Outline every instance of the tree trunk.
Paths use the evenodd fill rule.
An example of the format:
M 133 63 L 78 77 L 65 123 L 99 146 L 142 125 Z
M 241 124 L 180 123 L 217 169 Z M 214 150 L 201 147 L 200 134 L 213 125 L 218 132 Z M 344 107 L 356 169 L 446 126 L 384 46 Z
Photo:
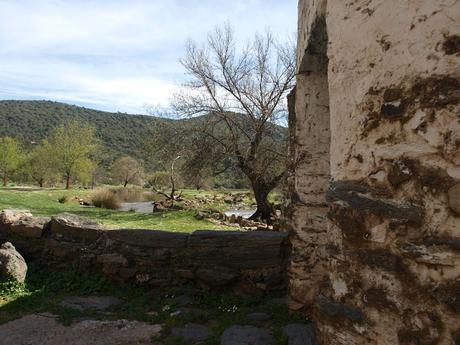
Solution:
M 66 190 L 70 189 L 71 178 L 70 174 L 66 174 L 66 185 L 65 189 L 68 189 Z
M 256 201 L 257 207 L 256 212 L 248 219 L 255 220 L 259 219 L 268 223 L 269 225 L 271 218 L 273 211 L 272 206 L 268 200 L 268 195 L 270 191 L 266 186 L 258 183 L 253 183 L 253 190 Z
M 127 180 L 125 180 L 123 186 L 125 189 L 126 187 L 127 186 L 129 181 Z
M 3 186 L 6 187 L 8 182 L 8 178 L 6 174 L 2 176 L 4 177 L 2 179 L 3 183 Z
M 44 183 L 44 179 L 39 179 L 38 182 L 40 188 L 43 188 Z

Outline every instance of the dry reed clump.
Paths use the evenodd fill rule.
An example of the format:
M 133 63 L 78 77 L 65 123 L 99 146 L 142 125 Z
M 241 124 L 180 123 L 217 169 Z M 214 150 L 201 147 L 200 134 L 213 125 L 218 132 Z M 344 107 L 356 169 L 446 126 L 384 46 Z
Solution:
M 110 190 L 118 197 L 116 198 L 122 202 L 135 202 L 144 201 L 145 199 L 143 190 L 139 188 L 114 188 Z
M 120 208 L 121 204 L 116 191 L 109 189 L 105 188 L 101 188 L 94 191 L 91 195 L 91 201 L 94 206 L 99 208 L 103 208 L 115 210 Z

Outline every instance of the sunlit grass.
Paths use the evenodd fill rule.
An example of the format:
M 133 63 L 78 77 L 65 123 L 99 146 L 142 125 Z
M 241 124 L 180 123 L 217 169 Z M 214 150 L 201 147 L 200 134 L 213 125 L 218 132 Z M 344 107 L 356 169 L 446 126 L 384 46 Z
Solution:
M 85 198 L 91 191 L 82 189 L 64 190 L 49 189 L 37 190 L 19 190 L 11 189 L 0 189 L 0 210 L 9 208 L 24 209 L 30 210 L 34 215 L 41 216 L 52 216 L 60 213 L 67 212 L 93 219 L 110 228 L 125 228 L 148 229 L 187 232 L 198 230 L 209 230 L 230 229 L 230 227 L 215 224 L 206 220 L 199 220 L 195 219 L 196 210 L 178 210 L 148 214 L 142 213 L 128 212 L 89 207 L 79 205 L 75 197 Z M 59 204 L 58 199 L 63 196 L 67 196 L 68 202 Z M 195 194 L 189 190 L 185 193 L 190 196 Z

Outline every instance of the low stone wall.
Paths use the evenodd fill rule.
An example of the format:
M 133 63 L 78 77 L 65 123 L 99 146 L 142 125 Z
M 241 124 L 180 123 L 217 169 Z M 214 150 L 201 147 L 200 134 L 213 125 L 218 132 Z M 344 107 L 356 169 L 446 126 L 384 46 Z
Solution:
M 56 268 L 99 269 L 110 279 L 117 281 L 129 281 L 154 287 L 177 285 L 189 282 L 193 282 L 204 288 L 226 288 L 247 293 L 283 288 L 286 282 L 286 269 L 290 248 L 288 234 L 284 233 L 259 231 L 253 232 L 227 231 L 196 231 L 192 234 L 150 230 L 121 229 L 117 230 L 105 230 L 95 223 L 71 214 L 62 214 L 51 218 L 35 217 L 27 211 L 7 210 L 0 213 L 0 242 L 11 241 L 27 260 L 39 260 Z

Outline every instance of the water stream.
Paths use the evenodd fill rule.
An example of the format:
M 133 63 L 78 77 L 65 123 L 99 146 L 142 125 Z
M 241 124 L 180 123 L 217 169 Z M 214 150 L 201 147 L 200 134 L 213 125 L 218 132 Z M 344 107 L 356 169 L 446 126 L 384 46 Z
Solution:
M 123 203 L 119 211 L 132 211 L 140 213 L 152 213 L 153 209 L 152 202 L 148 201 L 146 202 L 135 202 Z M 249 218 L 255 211 L 255 209 L 230 209 L 226 211 L 225 210 L 224 214 L 230 217 L 233 213 L 236 217 L 241 216 L 244 218 Z

